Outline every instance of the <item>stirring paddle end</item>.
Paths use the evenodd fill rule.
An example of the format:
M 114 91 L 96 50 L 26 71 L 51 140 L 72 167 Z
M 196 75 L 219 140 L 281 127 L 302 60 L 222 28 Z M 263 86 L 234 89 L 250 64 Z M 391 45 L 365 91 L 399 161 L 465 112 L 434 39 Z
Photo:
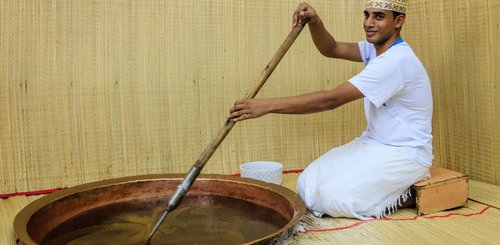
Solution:
M 155 234 L 166 217 L 170 210 L 168 207 L 162 214 L 159 218 L 157 222 L 156 222 L 154 226 L 151 230 L 147 238 L 141 245 L 150 245 L 151 240 Z

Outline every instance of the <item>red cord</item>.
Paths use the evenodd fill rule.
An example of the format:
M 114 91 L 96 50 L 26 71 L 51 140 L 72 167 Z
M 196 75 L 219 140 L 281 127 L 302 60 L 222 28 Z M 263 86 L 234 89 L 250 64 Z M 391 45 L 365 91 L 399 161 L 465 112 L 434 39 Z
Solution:
M 361 221 L 355 223 L 351 225 L 340 227 L 329 228 L 321 229 L 310 229 L 312 230 L 299 231 L 300 234 L 316 233 L 323 232 L 342 230 L 351 228 L 355 227 L 364 223 L 375 221 L 411 221 L 423 218 L 424 219 L 425 219 L 448 218 L 454 216 L 461 216 L 468 217 L 473 216 L 480 215 L 484 214 L 487 210 L 491 208 L 490 206 L 487 206 L 480 211 L 481 212 L 475 213 L 466 214 L 454 213 L 449 213 L 445 215 L 420 216 L 415 216 L 411 218 L 387 218 L 373 219 Z
M 10 197 L 19 196 L 39 195 L 44 194 L 49 194 L 57 191 L 62 189 L 64 188 L 55 188 L 57 189 L 41 190 L 36 191 L 20 192 L 4 194 L 0 194 L 0 198 L 5 199 Z
M 0 199 L 5 199 L 10 197 L 19 196 L 39 195 L 44 194 L 49 194 L 65 188 L 54 188 L 56 189 L 40 190 L 35 191 L 19 192 L 3 194 L 0 194 Z M 282 172 L 285 174 L 292 173 L 299 173 L 303 171 L 304 170 L 286 170 Z M 236 174 L 232 174 L 232 176 L 240 176 L 240 174 L 238 173 Z

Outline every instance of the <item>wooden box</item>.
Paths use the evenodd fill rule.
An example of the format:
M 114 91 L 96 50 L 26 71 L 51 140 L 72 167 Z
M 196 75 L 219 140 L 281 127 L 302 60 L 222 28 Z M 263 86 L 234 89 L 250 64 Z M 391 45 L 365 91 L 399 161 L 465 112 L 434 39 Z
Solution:
M 443 168 L 435 167 L 431 167 L 430 171 L 431 175 L 429 179 L 415 183 L 412 187 L 415 193 L 415 198 L 417 213 L 419 215 L 423 215 L 463 206 L 467 203 L 468 197 L 468 177 L 464 174 Z

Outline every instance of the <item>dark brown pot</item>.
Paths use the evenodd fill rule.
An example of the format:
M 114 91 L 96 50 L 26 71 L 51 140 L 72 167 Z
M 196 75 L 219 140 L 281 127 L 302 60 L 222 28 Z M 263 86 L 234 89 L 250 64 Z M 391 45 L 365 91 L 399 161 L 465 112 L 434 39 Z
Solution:
M 62 190 L 43 197 L 33 202 L 20 211 L 15 218 L 14 225 L 14 231 L 20 240 L 20 244 L 39 244 L 54 229 L 64 222 L 85 212 L 92 212 L 93 209 L 105 207 L 107 205 L 132 206 L 141 206 L 151 208 L 166 205 L 168 198 L 175 190 L 184 175 L 166 174 L 156 175 L 132 176 L 89 183 Z M 208 198 L 188 198 L 192 196 L 222 196 L 234 198 L 250 202 L 259 206 L 269 208 L 280 214 L 289 222 L 277 231 L 250 242 L 248 244 L 275 244 L 288 239 L 293 235 L 294 229 L 305 212 L 305 206 L 298 196 L 292 191 L 284 187 L 259 181 L 232 176 L 222 175 L 200 175 L 196 180 L 186 196 L 186 202 L 180 205 L 207 205 Z

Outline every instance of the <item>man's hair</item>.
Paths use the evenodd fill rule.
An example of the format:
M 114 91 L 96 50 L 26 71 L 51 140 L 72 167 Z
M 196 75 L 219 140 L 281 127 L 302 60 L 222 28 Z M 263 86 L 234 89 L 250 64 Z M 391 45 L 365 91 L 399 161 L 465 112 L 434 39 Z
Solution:
M 396 11 L 392 11 L 393 15 L 393 21 L 397 16 L 401 15 L 406 16 L 406 14 L 405 13 L 401 13 Z

